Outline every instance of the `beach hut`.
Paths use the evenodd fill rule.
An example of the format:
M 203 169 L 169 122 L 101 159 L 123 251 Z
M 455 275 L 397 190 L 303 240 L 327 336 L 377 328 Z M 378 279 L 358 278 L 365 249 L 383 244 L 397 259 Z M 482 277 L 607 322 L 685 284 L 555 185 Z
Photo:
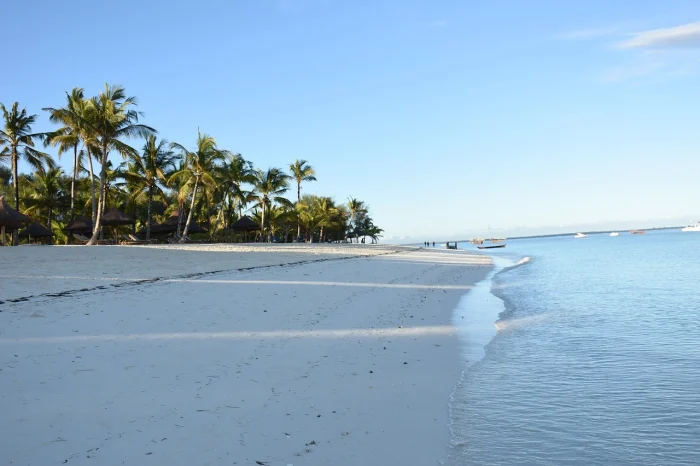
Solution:
M 112 208 L 103 214 L 101 221 L 102 225 L 107 226 L 133 225 L 136 221 L 119 210 L 115 208 Z
M 175 211 L 171 213 L 171 215 L 160 225 L 166 225 L 173 226 L 177 227 L 178 223 L 178 219 L 179 221 L 181 226 L 185 223 L 186 219 L 185 217 L 181 218 L 180 217 L 178 211 Z
M 3 247 L 5 244 L 5 237 L 6 227 L 11 231 L 19 228 L 30 221 L 30 218 L 14 209 L 5 201 L 4 196 L 0 196 L 0 235 Z
M 28 238 L 31 243 L 31 238 L 48 238 L 53 236 L 52 232 L 39 223 L 37 222 L 32 222 L 30 225 L 19 233 L 19 238 Z
M 92 218 L 85 216 L 79 216 L 69 223 L 64 229 L 66 231 L 72 233 L 76 233 L 83 234 L 87 236 L 92 234 L 93 227 Z
M 228 228 L 233 232 L 244 232 L 244 240 L 247 241 L 247 233 L 260 230 L 260 226 L 248 216 L 243 216 Z
M 117 242 L 117 231 L 116 227 L 123 225 L 134 225 L 136 221 L 116 208 L 112 208 L 103 214 L 101 221 L 102 225 L 107 226 L 113 227 L 113 229 L 115 240 L 115 245 Z
M 184 215 L 179 218 L 177 210 L 171 214 L 171 215 L 162 225 L 174 226 L 175 228 L 173 232 L 177 231 L 178 217 L 180 221 L 180 230 L 181 234 L 184 230 L 188 218 Z M 194 220 L 192 220 L 189 228 L 188 233 L 206 233 L 206 230 L 199 224 Z
M 250 218 L 248 216 L 244 216 L 240 218 L 228 228 L 233 231 L 243 232 L 258 231 L 260 228 L 260 226 Z
M 160 224 L 155 224 L 151 226 L 151 234 L 160 235 L 174 233 L 178 231 L 178 212 L 176 211 L 170 215 L 170 217 Z M 188 233 L 206 233 L 206 230 L 200 225 L 192 219 Z M 183 216 L 180 220 L 180 232 L 183 233 L 186 223 L 186 217 Z M 140 234 L 144 234 L 146 230 L 144 226 L 139 232 Z

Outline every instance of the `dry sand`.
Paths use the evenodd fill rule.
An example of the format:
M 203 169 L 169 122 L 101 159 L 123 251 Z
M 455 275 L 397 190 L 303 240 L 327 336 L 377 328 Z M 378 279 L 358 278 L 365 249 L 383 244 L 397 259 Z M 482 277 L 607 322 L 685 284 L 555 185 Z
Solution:
M 457 333 L 450 321 L 459 298 L 490 271 L 489 258 L 464 252 L 364 245 L 188 246 L 155 247 L 24 247 L 0 249 L 0 453 L 2 464 L 23 465 L 297 465 L 436 465 L 445 456 L 449 439 L 447 400 L 461 373 Z

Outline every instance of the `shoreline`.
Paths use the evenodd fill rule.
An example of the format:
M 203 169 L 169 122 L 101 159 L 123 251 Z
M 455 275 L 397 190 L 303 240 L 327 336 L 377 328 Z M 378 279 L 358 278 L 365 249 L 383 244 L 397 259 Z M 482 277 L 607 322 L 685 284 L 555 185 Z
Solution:
M 500 274 L 520 265 L 522 261 L 517 263 L 497 256 L 491 257 L 493 266 L 486 276 L 476 284 L 473 290 L 462 297 L 454 313 L 453 322 L 457 328 L 462 342 L 460 353 L 463 361 L 464 367 L 459 379 L 450 396 L 449 403 L 451 439 L 447 454 L 440 466 L 458 466 L 464 464 L 458 448 L 466 444 L 467 439 L 457 437 L 460 430 L 460 422 L 468 419 L 466 407 L 467 401 L 462 396 L 464 384 L 468 383 L 465 378 L 471 368 L 485 357 L 486 349 L 500 331 L 498 324 L 506 308 L 504 300 L 496 291 L 494 284 L 494 278 Z
M 255 464 L 256 460 L 272 465 L 361 464 L 437 464 L 446 457 L 450 439 L 448 401 L 462 371 L 461 344 L 451 316 L 463 294 L 492 270 L 488 257 L 467 252 L 367 246 L 329 250 L 326 246 L 310 245 L 297 252 L 274 246 L 272 251 L 263 247 L 250 254 L 241 250 L 216 251 L 205 275 L 186 278 L 164 278 L 130 287 L 96 288 L 55 298 L 35 292 L 41 286 L 65 289 L 85 278 L 46 278 L 22 285 L 35 298 L 0 305 L 0 384 L 3 388 L 0 406 L 4 414 L 0 444 L 7 460 L 19 464 L 86 464 L 97 461 L 101 464 Z M 162 276 L 164 255 L 138 246 L 138 254 L 145 255 L 138 274 L 127 274 L 132 257 L 110 256 L 98 279 Z M 169 266 L 186 264 L 210 256 L 188 246 L 188 251 L 169 250 Z M 62 261 L 56 261 L 34 275 L 60 277 Z M 221 265 L 234 264 L 239 268 L 216 271 Z M 46 249 L 18 248 L 35 254 Z M 32 276 L 31 270 L 17 271 L 20 276 Z

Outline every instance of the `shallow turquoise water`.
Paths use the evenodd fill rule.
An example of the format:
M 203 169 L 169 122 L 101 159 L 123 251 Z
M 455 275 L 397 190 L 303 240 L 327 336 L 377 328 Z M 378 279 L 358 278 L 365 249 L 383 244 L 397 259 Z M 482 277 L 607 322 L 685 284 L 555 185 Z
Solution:
M 495 257 L 515 262 L 528 255 L 532 261 L 493 276 L 491 292 L 496 295 L 501 329 L 487 344 L 482 359 L 468 367 L 451 400 L 453 443 L 445 465 L 613 465 L 700 464 L 700 234 L 663 231 L 639 235 L 594 235 L 582 240 L 569 237 L 507 241 L 507 248 L 493 252 Z M 493 302 L 477 301 L 459 312 L 486 313 Z

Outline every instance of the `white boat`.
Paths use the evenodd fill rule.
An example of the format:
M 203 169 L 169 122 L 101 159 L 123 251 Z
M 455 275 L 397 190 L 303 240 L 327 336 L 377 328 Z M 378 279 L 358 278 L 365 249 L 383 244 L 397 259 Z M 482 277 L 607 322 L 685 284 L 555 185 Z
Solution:
M 575 236 L 574 234 L 574 238 L 580 239 L 581 238 L 586 238 L 587 236 L 588 235 L 579 232 Z
M 686 232 L 700 232 L 700 222 L 696 222 L 696 223 L 683 228 L 682 229 L 681 231 Z
M 620 233 L 618 232 L 611 232 L 610 235 L 611 237 L 615 237 L 619 236 Z

